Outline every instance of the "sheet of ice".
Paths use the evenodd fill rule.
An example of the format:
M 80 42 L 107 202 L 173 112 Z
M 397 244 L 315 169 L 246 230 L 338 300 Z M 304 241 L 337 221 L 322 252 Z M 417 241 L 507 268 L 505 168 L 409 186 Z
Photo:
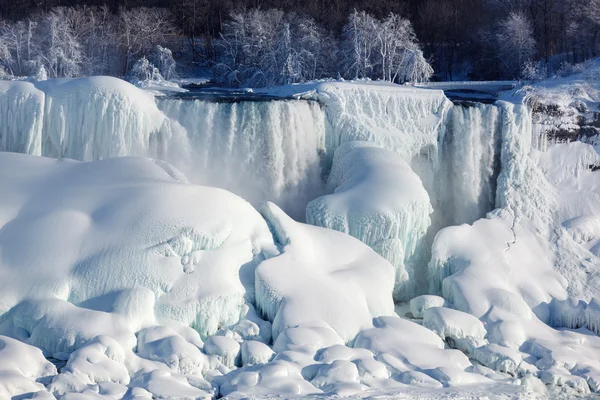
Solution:
M 336 149 L 332 168 L 328 180 L 328 186 L 333 193 L 316 199 L 309 203 L 306 212 L 307 223 L 332 229 L 349 234 L 357 238 L 369 246 L 386 259 L 395 267 L 396 273 L 394 296 L 394 301 L 407 301 L 418 293 L 426 290 L 424 271 L 419 268 L 425 264 L 426 250 L 425 236 L 431 221 L 429 215 L 433 211 L 426 191 L 423 187 L 419 178 L 410 168 L 408 164 L 395 153 L 368 142 L 353 141 L 344 143 Z
M 382 315 L 392 315 L 394 311 L 392 296 L 395 272 L 392 266 L 368 247 L 356 239 L 339 232 L 295 222 L 272 203 L 268 203 L 260 210 L 282 251 L 280 256 L 263 261 L 256 270 L 256 303 L 258 311 L 273 322 L 273 339 L 287 328 L 315 322 L 328 324 L 345 342 L 350 342 L 359 331 L 371 325 L 371 318 Z
M 79 306 L 65 305 L 72 315 L 113 312 L 109 318 L 121 316 L 134 328 L 152 318 L 177 320 L 193 327 L 204 335 L 238 322 L 245 302 L 254 298 L 254 268 L 262 259 L 277 253 L 272 237 L 264 220 L 247 202 L 223 190 L 184 184 L 171 176 L 173 170 L 146 159 L 122 158 L 90 163 L 60 161 L 0 152 L 0 181 L 4 191 L 0 199 L 0 250 L 3 256 L 0 262 L 0 312 L 10 315 L 44 319 L 36 327 L 46 327 L 54 320 L 59 328 L 62 316 L 49 306 L 40 305 L 34 314 L 23 301 L 28 298 L 56 298 Z M 47 347 L 60 352 L 70 348 L 56 343 Z M 24 334 L 31 335 L 36 328 L 32 325 Z

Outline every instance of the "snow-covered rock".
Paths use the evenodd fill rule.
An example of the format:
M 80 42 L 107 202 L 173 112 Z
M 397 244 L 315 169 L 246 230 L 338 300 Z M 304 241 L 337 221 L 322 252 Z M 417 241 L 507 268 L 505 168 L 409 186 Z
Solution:
M 433 211 L 428 195 L 419 178 L 411 169 L 408 164 L 392 151 L 381 148 L 371 143 L 355 141 L 345 143 L 336 149 L 333 166 L 328 179 L 328 184 L 333 193 L 314 200 L 307 206 L 306 219 L 309 224 L 337 230 L 352 235 L 368 245 L 392 264 L 396 270 L 396 280 L 394 288 L 394 300 L 399 301 L 407 301 L 417 293 L 424 291 L 424 272 L 417 268 L 424 265 L 425 235 L 431 222 L 429 215 Z
M 210 336 L 204 344 L 204 352 L 207 354 L 216 356 L 218 360 L 230 369 L 241 365 L 241 352 L 240 344 L 233 339 L 225 336 Z
M 4 336 L 0 336 L 0 398 L 11 399 L 29 393 L 45 390 L 43 380 L 51 380 L 53 376 L 57 374 L 56 367 L 51 363 L 45 359 L 40 349 L 26 344 L 17 340 Z
M 413 317 L 413 318 L 422 319 L 426 310 L 430 308 L 437 307 L 441 307 L 446 306 L 446 302 L 444 298 L 439 296 L 431 295 L 422 295 L 414 298 L 410 300 L 410 311 Z
M 275 354 L 271 348 L 265 344 L 258 341 L 250 340 L 244 342 L 241 347 L 241 351 L 242 365 L 249 365 L 264 364 L 268 363 L 272 359 Z
M 476 348 L 487 344 L 485 337 L 487 333 L 483 324 L 479 319 L 472 315 L 464 312 L 443 307 L 434 307 L 426 309 L 423 316 L 423 326 L 431 330 L 436 333 L 452 347 L 469 354 Z

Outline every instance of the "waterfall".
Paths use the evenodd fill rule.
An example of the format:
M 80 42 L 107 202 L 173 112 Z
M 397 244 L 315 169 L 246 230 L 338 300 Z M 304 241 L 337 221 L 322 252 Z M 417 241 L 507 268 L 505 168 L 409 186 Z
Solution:
M 158 108 L 171 119 L 179 123 L 187 133 L 188 146 L 178 159 L 166 159 L 183 171 L 192 182 L 227 189 L 239 195 L 253 204 L 268 200 L 273 201 L 293 217 L 303 221 L 305 207 L 308 202 L 323 193 L 324 188 L 321 182 L 320 155 L 324 150 L 325 130 L 325 118 L 319 104 L 313 101 L 246 101 L 230 103 L 164 98 L 157 101 Z
M 500 171 L 500 160 L 502 141 L 502 111 L 497 105 L 476 103 L 456 104 L 449 110 L 446 117 L 445 126 L 438 139 L 438 161 L 436 171 L 436 213 L 435 218 L 438 225 L 445 226 L 472 223 L 478 219 L 485 217 L 486 213 L 495 208 L 496 188 L 497 177 Z

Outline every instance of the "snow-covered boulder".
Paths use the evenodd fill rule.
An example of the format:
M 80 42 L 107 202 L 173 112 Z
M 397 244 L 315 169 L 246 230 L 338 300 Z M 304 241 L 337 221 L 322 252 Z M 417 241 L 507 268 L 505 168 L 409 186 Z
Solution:
M 380 147 L 372 143 L 356 141 L 346 143 L 337 148 L 328 180 L 328 184 L 333 193 L 312 201 L 307 205 L 306 218 L 308 223 L 340 231 L 355 237 L 372 248 L 391 263 L 396 268 L 396 276 L 394 288 L 394 300 L 399 301 L 407 301 L 417 293 L 425 291 L 424 272 L 417 269 L 423 262 L 425 247 L 424 238 L 431 221 L 429 216 L 433 210 L 431 206 L 428 193 L 424 188 L 418 175 L 413 172 L 408 164 L 394 152 Z
M 88 163 L 52 159 L 0 152 L 0 185 L 4 193 L 0 198 L 0 275 L 0 314 L 9 312 L 0 329 L 12 329 L 6 324 L 25 329 L 10 335 L 24 335 L 23 340 L 41 340 L 37 344 L 51 352 L 73 351 L 80 332 L 86 332 L 86 341 L 101 333 L 116 337 L 105 330 L 113 326 L 125 331 L 134 331 L 155 321 L 175 320 L 192 326 L 205 336 L 238 322 L 246 302 L 254 300 L 254 268 L 261 260 L 278 253 L 265 220 L 246 201 L 224 190 L 191 185 L 184 182 L 181 174 L 165 163 L 139 158 L 120 158 Z M 61 344 L 52 340 L 64 340 L 47 329 L 57 329 L 62 332 L 80 326 L 72 331 L 77 334 Z M 57 300 L 33 303 L 28 298 Z M 112 321 L 96 325 L 90 323 L 97 320 Z M 27 326 L 21 326 L 24 320 L 30 321 Z
M 177 373 L 186 374 L 203 374 L 213 367 L 214 363 L 194 345 L 186 340 L 172 329 L 164 326 L 158 326 L 145 329 L 137 333 L 137 354 L 141 357 L 147 359 L 161 362 L 165 364 L 172 370 Z
M 241 348 L 242 365 L 248 365 L 265 364 L 271 360 L 275 354 L 271 348 L 265 344 L 261 342 L 253 340 L 243 342 Z
M 45 359 L 40 349 L 31 346 L 6 336 L 0 336 L 0 398 L 12 399 L 28 393 L 37 392 L 45 389 L 42 383 L 44 379 L 48 380 L 57 374 L 56 367 L 51 363 Z
M 442 307 L 433 307 L 426 310 L 423 316 L 423 326 L 435 332 L 452 347 L 457 348 L 466 353 L 470 353 L 476 348 L 487 344 L 485 337 L 487 333 L 483 323 L 477 318 L 472 315 L 460 311 Z
M 430 308 L 437 307 L 442 307 L 446 305 L 445 299 L 439 296 L 431 295 L 422 295 L 414 298 L 410 300 L 410 311 L 413 317 L 417 319 L 422 319 L 426 310 Z
M 361 332 L 356 338 L 354 344 L 354 348 L 364 348 L 373 352 L 377 360 L 383 362 L 394 375 L 410 371 L 420 371 L 444 385 L 453 384 L 484 383 L 489 381 L 484 377 L 464 371 L 472 365 L 467 356 L 458 350 L 452 349 L 446 349 L 443 341 L 437 334 L 426 328 L 413 322 L 396 317 L 381 317 L 374 320 L 375 327 Z
M 394 307 L 391 294 L 395 275 L 393 267 L 368 247 L 356 239 L 335 231 L 295 222 L 272 203 L 268 203 L 260 210 L 273 232 L 276 242 L 281 248 L 282 254 L 262 262 L 256 270 L 256 302 L 258 310 L 273 323 L 273 339 L 287 328 L 316 322 L 330 326 L 345 342 L 349 342 L 360 330 L 371 326 L 372 317 L 394 314 Z
M 241 365 L 241 348 L 239 343 L 230 337 L 222 336 L 210 336 L 204 344 L 204 352 L 209 355 L 213 355 L 228 368 L 234 368 Z

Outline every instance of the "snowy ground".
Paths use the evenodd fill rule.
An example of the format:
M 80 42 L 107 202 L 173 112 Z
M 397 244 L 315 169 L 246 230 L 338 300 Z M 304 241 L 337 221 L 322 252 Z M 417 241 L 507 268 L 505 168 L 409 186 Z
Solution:
M 260 102 L 213 103 L 195 99 L 155 97 L 118 79 L 102 77 L 42 82 L 0 82 L 0 150 L 0 169 L 0 399 L 143 399 L 266 398 L 529 399 L 592 396 L 600 390 L 600 140 L 590 132 L 594 125 L 575 118 L 569 111 L 592 118 L 598 107 L 598 80 L 588 72 L 566 79 L 549 81 L 504 93 L 495 104 L 452 104 L 438 87 L 417 88 L 370 82 L 324 82 L 290 86 L 258 93 L 295 100 Z M 569 143 L 545 134 L 555 127 L 579 131 Z M 507 83 L 487 83 L 484 89 L 493 92 Z

